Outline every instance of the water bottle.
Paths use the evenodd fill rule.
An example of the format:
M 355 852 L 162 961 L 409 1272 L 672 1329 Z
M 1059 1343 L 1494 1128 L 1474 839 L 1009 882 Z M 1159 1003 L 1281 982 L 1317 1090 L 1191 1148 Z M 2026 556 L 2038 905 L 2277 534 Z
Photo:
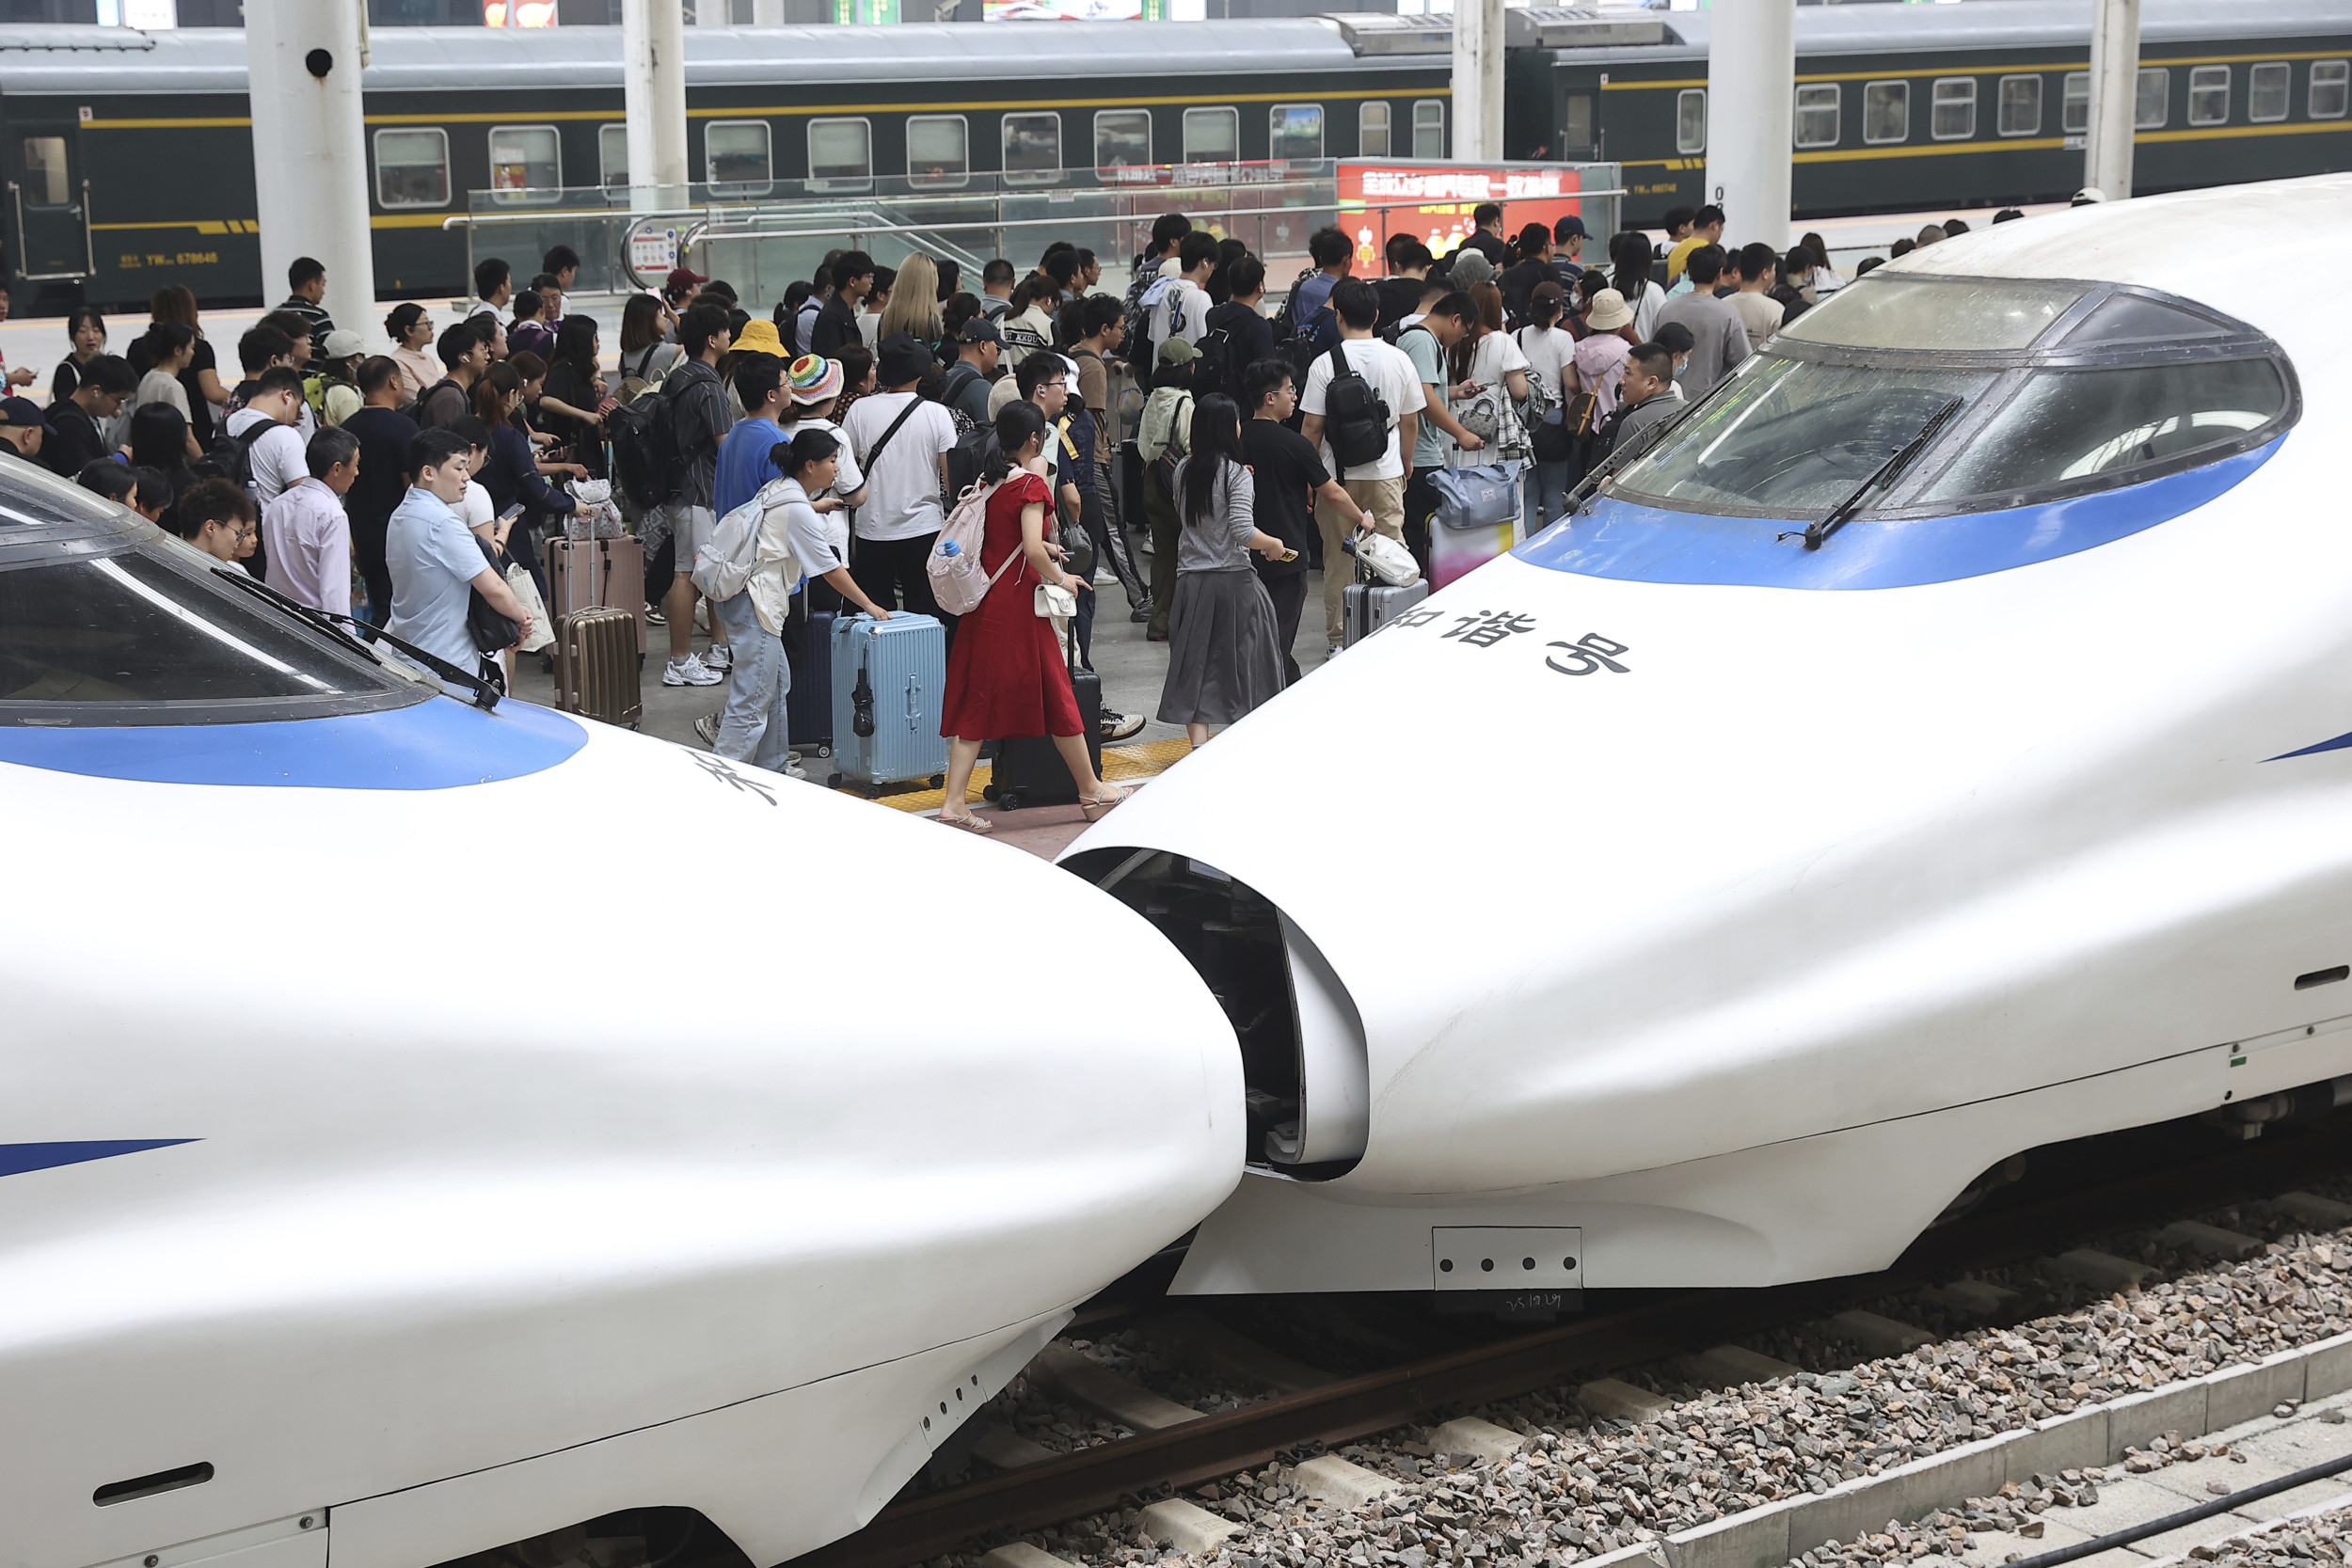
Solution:
M 955 557 L 961 554 L 960 545 L 953 538 L 942 539 L 937 548 L 938 553 L 945 557 Z

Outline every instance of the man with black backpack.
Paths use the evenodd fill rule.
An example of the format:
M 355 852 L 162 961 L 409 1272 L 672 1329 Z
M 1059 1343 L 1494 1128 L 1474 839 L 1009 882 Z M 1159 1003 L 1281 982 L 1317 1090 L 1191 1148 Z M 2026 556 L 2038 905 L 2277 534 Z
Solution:
M 1212 363 L 1226 393 L 1246 408 L 1244 379 L 1246 369 L 1275 354 L 1274 328 L 1260 310 L 1264 293 L 1265 269 L 1262 259 L 1248 253 L 1229 264 L 1225 276 L 1231 291 L 1229 300 L 1209 311 L 1206 335 L 1196 345 L 1204 359 Z
M 716 522 L 713 505 L 719 448 L 733 424 L 732 408 L 715 367 L 732 345 L 732 334 L 727 311 L 716 304 L 692 306 L 680 320 L 679 338 L 683 358 L 664 378 L 660 396 L 680 472 L 662 512 L 667 533 L 675 541 L 674 576 L 664 599 L 671 653 L 661 679 L 664 686 L 718 685 L 733 662 L 723 627 L 714 616 L 709 652 L 698 659 L 691 648 L 695 592 L 691 576 L 698 550 Z
M 1300 434 L 1320 445 L 1324 466 L 1380 532 L 1402 542 L 1406 453 L 1416 441 L 1425 394 L 1411 361 L 1403 352 L 1375 337 L 1379 300 L 1371 285 L 1350 278 L 1336 284 L 1329 296 L 1340 325 L 1340 341 L 1314 359 L 1299 406 L 1304 416 Z M 1335 651 L 1343 643 L 1344 591 L 1352 576 L 1351 562 L 1342 544 L 1359 524 L 1328 500 L 1318 499 L 1315 515 L 1325 546 L 1324 589 L 1327 641 Z

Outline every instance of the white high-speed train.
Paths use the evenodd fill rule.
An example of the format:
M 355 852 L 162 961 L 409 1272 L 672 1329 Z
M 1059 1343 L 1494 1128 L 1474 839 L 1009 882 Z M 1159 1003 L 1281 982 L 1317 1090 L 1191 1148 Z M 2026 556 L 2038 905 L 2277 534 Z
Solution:
M 2315 1097 L 2352 1059 L 2352 529 L 2345 522 L 2352 315 L 2297 285 L 2306 259 L 2352 248 L 2352 177 L 2146 198 L 2014 222 L 1932 246 L 1866 277 L 1793 323 L 1575 515 L 1458 582 L 1216 739 L 1071 847 L 1064 861 L 1158 923 L 1213 983 L 1239 1029 L 1250 1098 L 1253 1172 L 1192 1241 L 1178 1292 L 1756 1285 L 1881 1268 L 1994 1166 L 2036 1145 L 2205 1112 L 2258 1121 Z
M 510 701 L 483 712 L 230 585 L 128 515 L 15 462 L 0 464 L 0 806 L 10 826 L 0 915 L 0 1551 L 5 1568 L 416 1568 L 630 1509 L 696 1510 L 756 1563 L 775 1563 L 859 1526 L 1095 1291 L 1195 1224 L 1230 1192 L 1241 1169 L 1241 1082 L 1232 1031 L 1199 979 L 1149 927 L 1044 863 L 709 756 Z M 1081 928 L 1093 957 L 1154 1000 L 1107 1031 L 1064 995 L 1050 956 Z

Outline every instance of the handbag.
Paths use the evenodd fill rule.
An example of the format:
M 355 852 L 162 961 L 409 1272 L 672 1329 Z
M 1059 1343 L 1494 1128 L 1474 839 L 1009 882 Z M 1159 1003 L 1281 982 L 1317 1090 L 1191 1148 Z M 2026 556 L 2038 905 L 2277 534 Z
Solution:
M 1075 616 L 1078 608 L 1075 590 L 1040 581 L 1035 587 L 1033 596 L 1033 612 L 1040 618 L 1068 619 Z
M 1429 481 L 1439 500 L 1432 520 L 1442 527 L 1461 531 L 1511 525 L 1520 515 L 1521 495 L 1519 466 L 1514 462 L 1470 467 L 1450 467 L 1432 474 Z
M 518 601 L 530 614 L 532 628 L 529 636 L 517 645 L 517 651 L 525 654 L 540 652 L 552 645 L 554 637 L 543 599 L 531 574 L 518 563 L 510 562 L 504 569 L 504 578 Z
M 1408 548 L 1399 542 L 1378 533 L 1359 533 L 1343 541 L 1343 547 L 1382 584 L 1392 587 L 1406 587 L 1419 580 L 1422 575 L 1418 563 Z
M 516 646 L 520 635 L 519 625 L 490 606 L 479 589 L 469 588 L 467 625 L 470 640 L 479 653 L 493 655 Z M 496 570 L 500 563 L 490 546 L 477 537 L 485 561 Z

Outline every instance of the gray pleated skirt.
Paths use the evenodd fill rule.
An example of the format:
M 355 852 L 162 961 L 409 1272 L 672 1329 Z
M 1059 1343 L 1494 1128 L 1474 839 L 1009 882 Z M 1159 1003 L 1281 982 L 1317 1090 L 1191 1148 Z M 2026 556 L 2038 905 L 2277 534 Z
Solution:
M 1246 568 L 1185 573 L 1177 578 L 1169 616 L 1169 664 L 1157 716 L 1162 722 L 1230 725 L 1283 689 L 1276 611 L 1255 570 Z

